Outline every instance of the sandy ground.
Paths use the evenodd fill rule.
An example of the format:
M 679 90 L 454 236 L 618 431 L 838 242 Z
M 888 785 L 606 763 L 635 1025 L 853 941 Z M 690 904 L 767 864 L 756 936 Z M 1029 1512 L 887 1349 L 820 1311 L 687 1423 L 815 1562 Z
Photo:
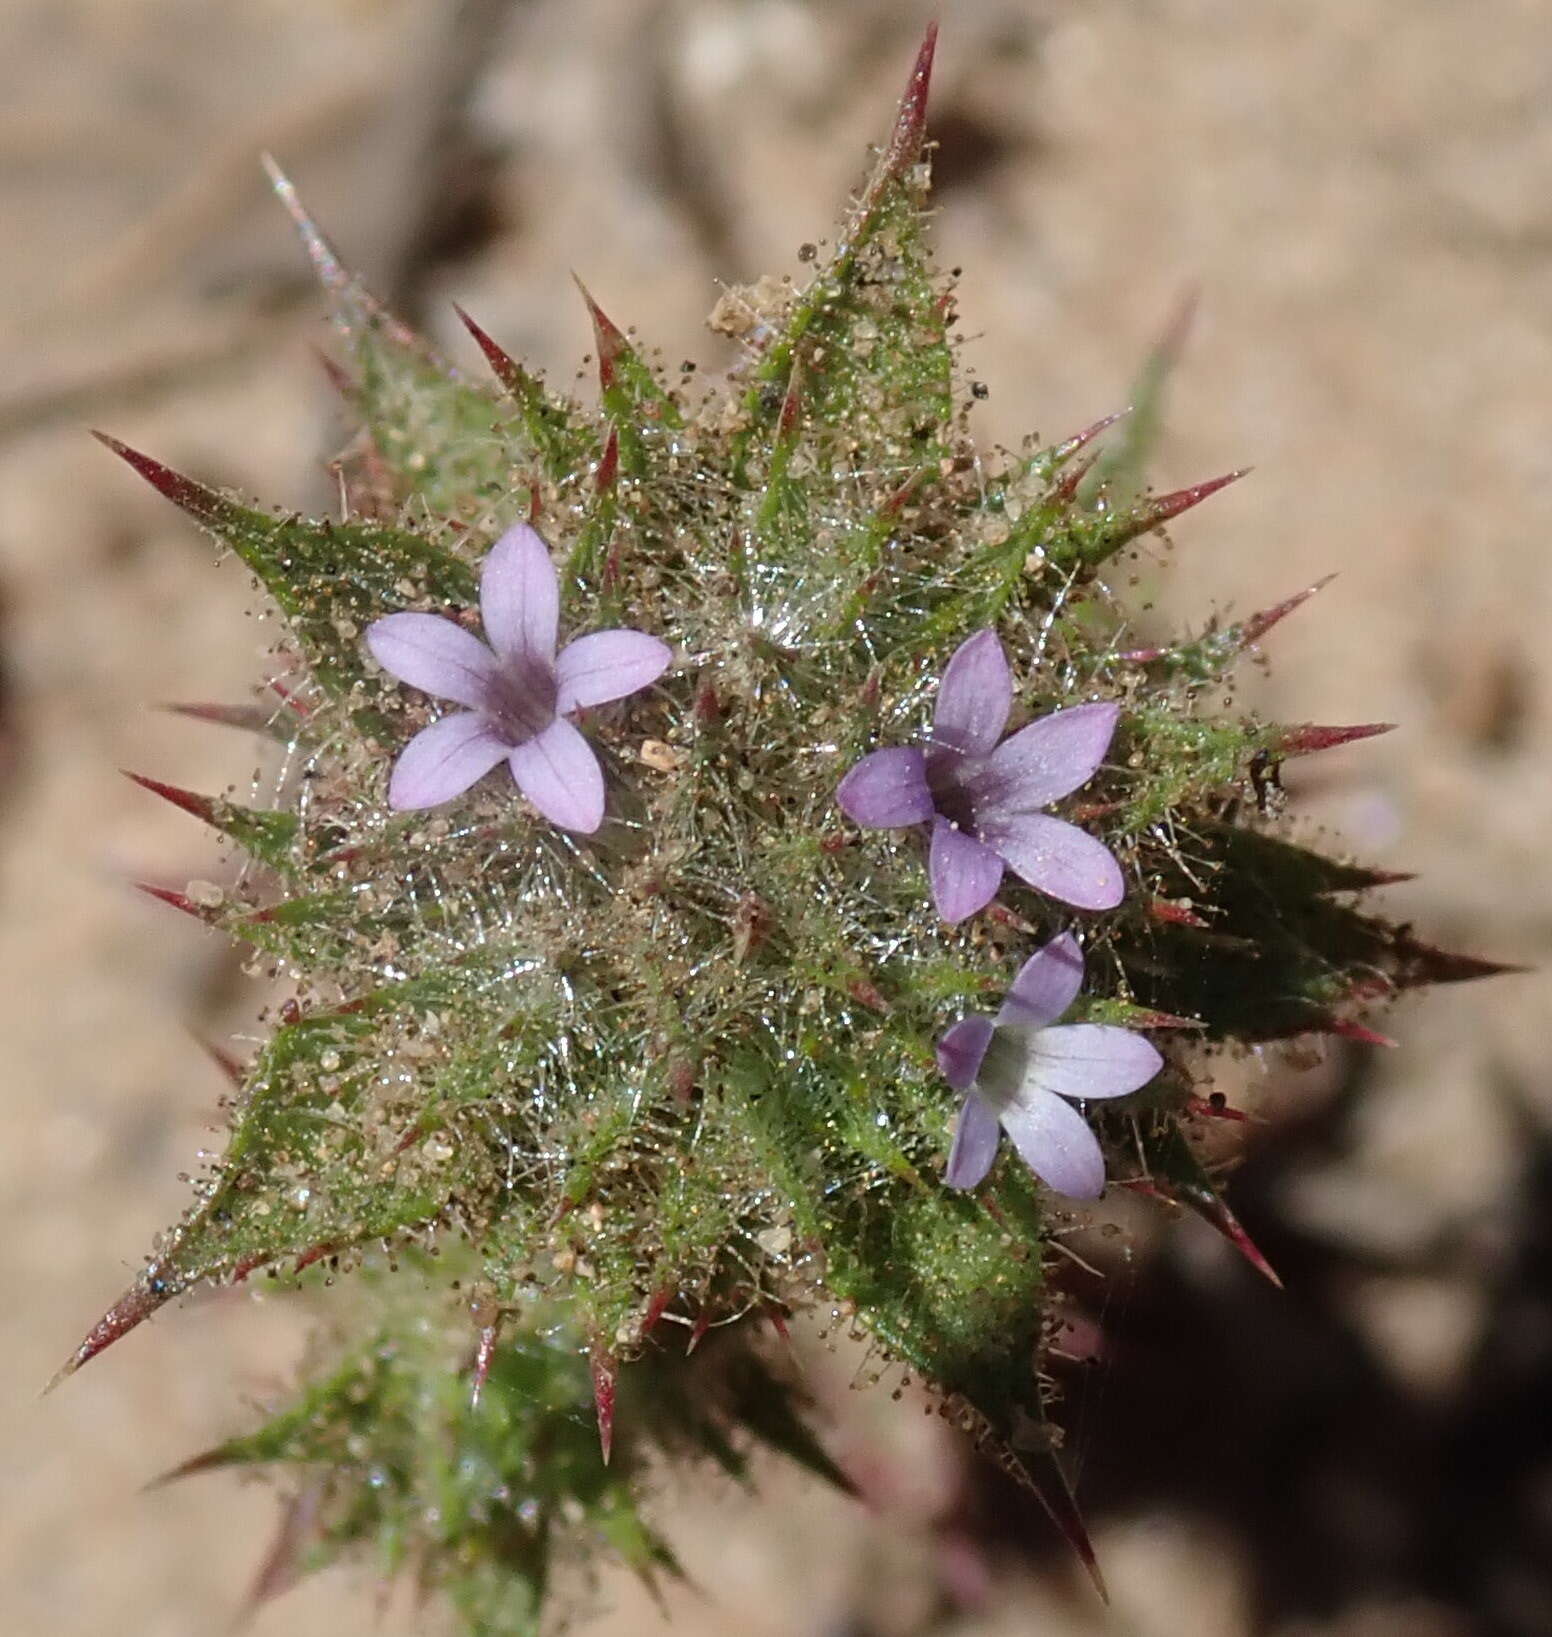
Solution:
M 9 1140 L 0 1147 L 4 1485 L 0 1601 L 6 1631 L 177 1637 L 226 1627 L 272 1522 L 269 1494 L 215 1478 L 140 1495 L 147 1478 L 238 1425 L 242 1403 L 285 1379 L 300 1329 L 287 1304 L 221 1296 L 166 1316 L 41 1403 L 36 1392 L 178 1209 L 221 1083 L 194 1040 L 241 1028 L 253 1005 L 230 954 L 125 888 L 129 877 L 179 882 L 213 867 L 196 827 L 121 780 L 121 765 L 208 790 L 249 776 L 247 746 L 151 708 L 163 699 L 240 699 L 260 666 L 245 580 L 84 435 L 96 423 L 196 474 L 290 504 L 326 505 L 330 411 L 309 346 L 324 337 L 284 223 L 260 186 L 254 155 L 272 147 L 348 254 L 382 283 L 400 280 L 450 6 L 401 0 L 5 0 L 0 6 L 0 213 L 8 226 L 0 279 L 0 980 Z M 940 247 L 963 277 L 971 370 L 991 388 L 981 420 L 989 439 L 1070 431 L 1123 402 L 1135 364 L 1185 286 L 1199 286 L 1202 314 L 1174 395 L 1157 477 L 1170 487 L 1249 462 L 1256 472 L 1181 527 L 1161 603 L 1184 620 L 1273 601 L 1335 569 L 1340 579 L 1278 634 L 1263 699 L 1293 720 L 1396 720 L 1403 730 L 1304 774 L 1302 808 L 1386 865 L 1422 873 L 1392 901 L 1431 934 L 1506 959 L 1544 961 L 1552 927 L 1548 532 L 1552 522 L 1552 17 L 1541 0 L 1420 7 L 1402 0 L 991 0 L 944 5 L 935 126 L 945 140 Z M 718 357 L 699 327 L 723 278 L 794 269 L 797 245 L 830 231 L 866 140 L 882 131 L 927 9 L 914 2 L 519 0 L 472 75 L 472 132 L 490 159 L 486 232 L 412 281 L 431 326 L 453 346 L 449 298 L 563 380 L 588 343 L 568 269 L 671 356 Z M 1439 995 L 1395 1015 L 1355 1169 L 1299 1206 L 1335 1234 L 1381 1240 L 1479 1221 L 1514 1190 L 1519 1158 L 1504 1095 L 1552 1115 L 1540 1037 L 1548 980 L 1533 975 Z M 673 1595 L 679 1632 L 924 1631 L 922 1554 L 901 1517 L 935 1505 L 919 1420 L 887 1426 L 888 1401 L 858 1412 L 888 1457 L 897 1511 L 881 1517 L 777 1479 L 763 1509 L 700 1494 L 680 1502 L 675 1532 L 706 1596 Z M 1160 1512 L 1101 1528 L 1113 1609 L 1018 1578 L 1000 1585 L 969 1631 L 1238 1637 L 1248 1618 L 1232 1549 L 1196 1525 Z M 1400 1377 L 1442 1391 L 1473 1339 L 1478 1288 L 1471 1265 L 1367 1286 L 1357 1310 Z M 366 1627 L 371 1593 L 344 1574 L 302 1589 L 251 1628 L 301 1637 Z M 1354 1613 L 1343 1632 L 1430 1631 L 1427 1610 L 1384 1605 Z M 607 1632 L 656 1630 L 653 1610 L 628 1587 Z M 382 1630 L 419 1629 L 397 1605 Z

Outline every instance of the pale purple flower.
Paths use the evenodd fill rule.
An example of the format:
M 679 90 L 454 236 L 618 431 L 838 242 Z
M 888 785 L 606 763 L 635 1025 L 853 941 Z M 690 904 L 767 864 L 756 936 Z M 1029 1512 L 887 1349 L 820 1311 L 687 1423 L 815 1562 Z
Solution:
M 1071 1005 L 1083 985 L 1083 954 L 1070 932 L 1048 943 L 1026 962 L 1014 980 L 995 1019 L 971 1014 L 953 1025 L 937 1042 L 938 1066 L 954 1088 L 965 1094 L 944 1179 L 953 1188 L 975 1188 L 993 1164 L 1001 1130 L 1005 1130 L 1029 1168 L 1054 1191 L 1073 1198 L 1096 1199 L 1104 1187 L 1104 1164 L 1099 1142 L 1081 1114 L 1066 1099 L 1117 1098 L 1139 1089 L 1156 1075 L 1164 1062 L 1156 1048 L 1139 1034 L 1118 1026 L 1087 1024 L 1051 1026 Z
M 940 682 L 929 746 L 886 748 L 863 757 L 842 779 L 837 795 L 840 806 L 857 824 L 875 829 L 931 824 L 928 871 L 935 904 L 944 920 L 954 924 L 984 908 L 997 893 L 1005 865 L 1030 886 L 1062 902 L 1084 909 L 1105 910 L 1120 903 L 1125 888 L 1118 861 L 1098 839 L 1040 810 L 1086 783 L 1101 766 L 1120 712 L 1112 703 L 1080 705 L 1041 717 L 999 743 L 1012 705 L 1012 677 L 997 633 L 987 628 L 968 639 L 953 653 Z
M 485 643 L 451 619 L 404 611 L 377 620 L 366 631 L 366 642 L 376 661 L 399 681 L 467 708 L 434 721 L 405 744 L 390 777 L 388 804 L 398 810 L 422 809 L 450 801 L 505 759 L 521 792 L 549 820 L 563 829 L 592 834 L 603 820 L 604 778 L 596 754 L 568 717 L 580 708 L 619 699 L 648 685 L 666 670 L 672 656 L 668 645 L 638 630 L 616 629 L 590 633 L 557 650 L 559 582 L 545 542 L 533 527 L 519 522 L 493 544 L 483 563 L 480 594 Z

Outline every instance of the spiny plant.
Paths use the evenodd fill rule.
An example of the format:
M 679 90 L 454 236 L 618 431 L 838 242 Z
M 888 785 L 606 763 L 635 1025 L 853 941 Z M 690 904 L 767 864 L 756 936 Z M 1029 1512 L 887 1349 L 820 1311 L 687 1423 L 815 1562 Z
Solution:
M 978 450 L 956 356 L 955 290 L 927 252 L 925 112 L 935 36 L 927 34 L 888 142 L 827 260 L 807 282 L 728 291 L 713 321 L 742 340 L 742 362 L 710 389 L 662 371 L 585 295 L 597 336 L 597 406 L 555 393 L 465 315 L 494 386 L 449 367 L 369 296 L 274 174 L 332 302 L 344 359 L 332 371 L 361 429 L 344 458 L 345 521 L 272 515 L 103 440 L 249 566 L 281 619 L 274 707 L 186 707 L 274 740 L 275 799 L 258 806 L 139 781 L 222 832 L 243 861 L 231 889 L 157 895 L 255 951 L 255 965 L 289 987 L 265 1044 L 235 1075 L 227 1151 L 196 1184 L 194 1203 L 63 1368 L 67 1375 L 193 1285 L 362 1270 L 302 1387 L 261 1426 L 179 1469 L 260 1463 L 293 1473 L 286 1522 L 260 1590 L 353 1550 L 444 1590 L 470 1632 L 533 1631 L 556 1568 L 607 1549 L 649 1576 L 673 1561 L 641 1510 L 645 1472 L 671 1458 L 703 1458 L 735 1472 L 761 1443 L 844 1485 L 809 1426 L 803 1396 L 759 1348 L 760 1322 L 814 1306 L 862 1334 L 1035 1493 L 1092 1569 L 1094 1559 L 1062 1471 L 1045 1358 L 1056 1320 L 1053 1239 L 1105 1179 L 1195 1210 L 1267 1272 L 1200 1156 L 1200 1052 L 1319 1033 L 1375 1041 L 1360 1014 L 1396 991 L 1500 970 L 1430 946 L 1354 901 L 1396 877 L 1309 849 L 1280 828 L 1278 765 L 1383 730 L 1269 722 L 1222 704 L 1231 671 L 1308 594 L 1159 646 L 1139 647 L 1111 579 L 1147 539 L 1237 475 L 1154 496 L 1138 480 L 1169 341 L 1146 370 L 1135 409 L 1054 444 Z

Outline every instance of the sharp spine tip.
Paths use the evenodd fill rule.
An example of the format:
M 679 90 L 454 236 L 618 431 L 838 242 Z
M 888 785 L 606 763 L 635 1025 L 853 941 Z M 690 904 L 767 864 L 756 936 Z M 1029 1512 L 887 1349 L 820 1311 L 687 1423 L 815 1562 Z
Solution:
M 803 370 L 801 360 L 795 356 L 778 416 L 777 438 L 784 441 L 791 438 L 798 424 L 802 409 Z
M 1096 454 L 1070 464 L 1064 470 L 1059 480 L 1050 491 L 1050 500 L 1060 504 L 1071 502 L 1076 495 L 1084 479 L 1094 467 L 1100 456 Z
M 215 725 L 231 727 L 259 734 L 268 734 L 273 730 L 276 713 L 264 710 L 256 706 L 227 705 L 201 702 L 192 703 L 168 702 L 159 707 L 164 710 Z
M 114 1303 L 50 1380 L 43 1390 L 46 1395 L 181 1292 L 181 1281 L 163 1278 L 157 1263 L 145 1269 L 138 1280 Z
M 1129 406 L 1101 418 L 1055 447 L 1050 456 L 1056 464 L 1064 463 L 1103 433 L 1132 412 Z
M 235 1089 L 241 1089 L 245 1083 L 247 1072 L 243 1064 L 216 1044 L 198 1035 L 194 1035 L 195 1041 Z
M 348 286 L 350 278 L 334 249 L 302 204 L 290 179 L 271 155 L 266 152 L 259 157 L 275 194 L 290 217 L 318 277 L 328 290 L 336 292 Z
M 120 769 L 121 773 L 133 783 L 207 824 L 216 825 L 217 804 L 213 798 L 125 769 Z
M 147 1493 L 167 1486 L 181 1479 L 217 1469 L 226 1463 L 221 1450 L 217 1448 L 192 1457 L 165 1471 L 154 1476 L 142 1486 L 142 1493 Z
M 240 509 L 210 488 L 182 474 L 103 431 L 92 429 L 91 435 L 123 460 L 157 491 L 206 526 L 214 528 L 223 522 L 230 522 Z
M 614 488 L 618 477 L 619 457 L 619 436 L 617 427 L 611 425 L 605 447 L 595 470 L 595 488 L 600 494 L 608 492 Z
M 617 1361 L 601 1346 L 595 1346 L 591 1356 L 591 1367 L 596 1415 L 603 1463 L 607 1466 L 611 1461 L 618 1371 Z
M 321 348 L 313 348 L 314 355 L 331 386 L 347 404 L 353 404 L 360 391 L 359 384 L 337 361 Z
M 618 363 L 622 355 L 630 351 L 630 344 L 625 335 L 602 309 L 580 278 L 573 272 L 573 279 L 587 306 L 594 329 L 598 358 L 600 390 L 607 393 L 615 384 Z
M 709 1311 L 703 1306 L 697 1313 L 692 1324 L 685 1351 L 687 1357 L 694 1352 L 711 1327 L 711 1317 Z
M 1385 722 L 1341 726 L 1309 723 L 1283 728 L 1266 748 L 1274 755 L 1290 758 L 1338 747 L 1393 731 L 1398 724 Z
M 1266 609 L 1254 613 L 1243 622 L 1236 633 L 1236 646 L 1242 650 L 1256 643 L 1281 621 L 1324 588 L 1337 576 L 1333 573 L 1327 575 L 1303 590 Z
M 1169 493 L 1143 505 L 1134 521 L 1137 532 L 1149 532 L 1200 504 L 1212 495 L 1247 475 L 1253 469 L 1246 467 L 1229 472 L 1216 478 Z
M 210 911 L 197 903 L 184 892 L 143 881 L 132 882 L 135 889 L 152 898 L 198 920 L 203 924 L 210 924 L 212 917 Z
M 938 23 L 934 20 L 928 23 L 900 104 L 885 163 L 886 174 L 899 176 L 918 156 L 923 142 L 927 107 L 938 35 Z
M 509 354 L 458 304 L 454 303 L 454 311 L 480 349 L 493 373 L 504 388 L 514 396 L 521 396 L 531 384 L 528 374 L 518 362 Z

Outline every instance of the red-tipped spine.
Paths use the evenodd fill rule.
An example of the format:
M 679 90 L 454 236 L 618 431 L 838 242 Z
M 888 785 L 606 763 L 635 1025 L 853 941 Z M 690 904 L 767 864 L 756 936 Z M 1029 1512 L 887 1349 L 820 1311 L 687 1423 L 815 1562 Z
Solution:
M 594 330 L 598 359 L 600 391 L 606 393 L 616 384 L 619 360 L 631 350 L 626 336 L 603 311 L 581 280 L 573 273 L 573 278 L 587 306 Z
M 160 797 L 174 806 L 209 825 L 216 826 L 217 805 L 214 799 L 122 768 L 123 775 L 142 788 Z
M 1153 499 L 1140 506 L 1128 525 L 1128 539 L 1156 529 L 1198 505 L 1214 494 L 1248 474 L 1250 468 L 1242 468 L 1208 481 L 1187 487 Z
M 1407 986 L 1470 981 L 1502 975 L 1525 974 L 1536 969 L 1525 965 L 1494 961 L 1453 952 L 1408 938 L 1397 949 L 1407 964 L 1398 981 Z
M 674 1299 L 676 1292 L 672 1286 L 663 1286 L 653 1293 L 643 1313 L 641 1321 L 641 1333 L 644 1338 L 651 1334 Z
M 500 346 L 464 309 L 454 304 L 455 312 L 481 350 L 488 364 L 503 387 L 513 396 L 520 399 L 525 398 L 533 389 L 534 381 L 527 371 Z
M 325 1483 L 320 1479 L 311 1483 L 285 1504 L 277 1531 L 256 1572 L 245 1599 L 246 1616 L 251 1617 L 255 1611 L 292 1589 L 301 1578 L 303 1560 L 317 1530 Z
M 210 1471 L 218 1470 L 231 1464 L 231 1458 L 224 1448 L 217 1447 L 189 1458 L 170 1469 L 155 1476 L 144 1485 L 144 1493 L 162 1488 L 182 1479 Z
M 1251 615 L 1232 633 L 1237 647 L 1242 650 L 1260 641 L 1273 627 L 1329 584 L 1336 576 L 1331 573 L 1310 586 L 1273 606 Z
M 293 1273 L 299 1274 L 318 1262 L 334 1254 L 337 1248 L 335 1242 L 327 1241 L 310 1247 L 299 1254 L 293 1266 Z
M 1187 1205 L 1225 1238 L 1257 1272 L 1279 1289 L 1283 1288 L 1282 1281 L 1224 1201 L 1210 1188 L 1162 1186 L 1152 1181 L 1140 1179 L 1125 1184 L 1134 1192 Z
M 777 422 L 777 439 L 783 443 L 789 443 L 794 437 L 801 417 L 803 398 L 803 373 L 801 361 L 795 358 L 790 371 Z
M 1098 454 L 1070 464 L 1050 492 L 1050 501 L 1064 505 L 1072 501 L 1084 479 L 1097 463 Z
M 326 352 L 319 348 L 314 350 L 314 354 L 330 385 L 345 403 L 354 406 L 359 399 L 360 387 L 356 380 L 333 358 Z
M 1132 412 L 1129 407 L 1104 417 L 1052 448 L 1049 459 L 1054 463 L 1061 464 L 1066 462 L 1112 426 Z
M 880 173 L 883 177 L 898 179 L 919 157 L 924 143 L 927 107 L 938 33 L 937 21 L 928 24 L 899 107 Z
M 1392 731 L 1397 724 L 1382 722 L 1341 726 L 1336 725 L 1304 724 L 1282 728 L 1265 747 L 1273 755 L 1289 758 L 1335 748 Z
M 1086 1571 L 1101 1601 L 1108 1605 L 1110 1598 L 1086 1524 L 1067 1476 L 1053 1451 L 1046 1450 L 1038 1453 L 1020 1451 L 1017 1456 L 1030 1490 Z
M 234 1056 L 215 1044 L 196 1035 L 196 1042 L 234 1088 L 241 1089 L 246 1082 L 247 1071 L 245 1066 Z
M 1252 1267 L 1278 1289 L 1283 1289 L 1283 1282 L 1226 1203 L 1215 1195 L 1209 1200 L 1192 1199 L 1188 1201 L 1197 1212 L 1226 1238 Z
M 148 896 L 208 925 L 214 919 L 211 910 L 198 904 L 183 892 L 145 882 L 134 882 L 134 888 Z
M 236 522 L 241 517 L 241 508 L 213 490 L 134 449 L 108 434 L 94 430 L 92 435 L 129 465 L 159 492 L 203 524 L 213 529 Z
M 867 227 L 888 187 L 902 180 L 921 155 L 925 134 L 926 114 L 937 36 L 937 23 L 928 25 L 905 91 L 900 102 L 889 142 L 849 223 L 842 241 L 837 249 L 837 262 L 844 262 Z
M 686 1356 L 694 1352 L 709 1330 L 712 1322 L 710 1311 L 704 1306 L 695 1314 L 686 1346 Z
M 612 1451 L 618 1370 L 617 1360 L 600 1344 L 595 1344 L 591 1356 L 591 1367 L 594 1401 L 602 1458 L 605 1465 L 609 1464 Z
M 44 1389 L 49 1391 L 143 1322 L 181 1291 L 182 1283 L 160 1264 L 153 1263 L 145 1269 L 133 1285 L 102 1317 Z
M 595 489 L 601 494 L 610 492 L 617 482 L 619 463 L 619 438 L 618 429 L 611 425 L 605 447 L 594 473 Z
M 273 731 L 276 713 L 256 706 L 229 705 L 201 702 L 190 703 L 168 702 L 159 708 L 193 719 L 258 734 L 267 734 Z

